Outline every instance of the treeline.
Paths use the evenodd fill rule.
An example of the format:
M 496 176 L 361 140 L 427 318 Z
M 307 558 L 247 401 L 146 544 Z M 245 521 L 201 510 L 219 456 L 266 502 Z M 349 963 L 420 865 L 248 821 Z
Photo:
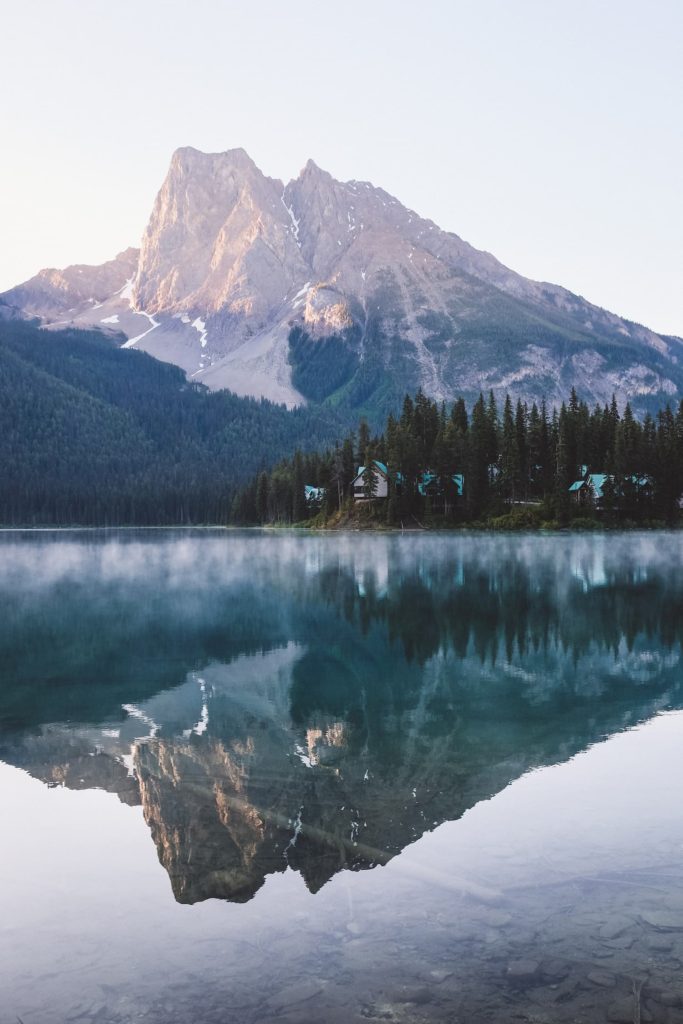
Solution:
M 189 383 L 180 369 L 133 350 L 123 350 L 97 331 L 44 331 L 31 322 L 0 320 L 0 525 L 103 525 L 226 524 L 237 487 L 264 465 L 270 465 L 296 448 L 330 443 L 345 426 L 329 412 L 307 407 L 291 411 L 283 406 L 221 392 L 211 393 L 203 386 Z
M 405 396 L 400 417 L 389 416 L 384 431 L 374 437 L 365 422 L 330 449 L 318 454 L 300 451 L 271 470 L 259 473 L 236 495 L 232 509 L 233 522 L 245 524 L 293 523 L 317 516 L 328 519 L 353 504 L 352 483 L 360 466 L 367 467 L 362 480 L 365 495 L 370 498 L 377 487 L 376 459 L 387 467 L 388 500 L 372 502 L 374 516 L 385 516 L 389 525 L 434 516 L 446 522 L 474 521 L 506 514 L 515 508 L 536 505 L 542 517 L 564 523 L 581 512 L 570 496 L 569 486 L 586 472 L 608 475 L 601 503 L 602 511 L 624 520 L 675 520 L 683 487 L 683 401 L 674 412 L 669 405 L 639 422 L 628 404 L 621 415 L 616 402 L 590 410 L 573 389 L 569 402 L 550 412 L 545 403 L 529 405 L 506 397 L 501 410 L 493 394 L 480 397 L 469 411 L 461 398 L 450 407 L 428 399 L 420 390 L 414 398 Z M 305 485 L 324 489 L 324 495 L 306 500 Z M 457 473 L 465 477 L 462 492 L 453 478 Z
M 683 410 L 667 408 L 638 422 L 628 406 L 620 416 L 616 404 L 591 410 L 575 396 L 559 411 L 507 401 L 500 410 L 493 396 L 481 397 L 469 411 L 461 399 L 448 409 L 419 394 L 405 399 L 400 416 L 390 415 L 382 432 L 375 435 L 365 423 L 334 445 L 349 424 L 348 414 L 315 404 L 294 410 L 189 383 L 180 369 L 133 350 L 124 350 L 97 331 L 47 331 L 24 321 L 0 320 L 0 525 L 152 525 L 299 522 L 316 515 L 331 519 L 351 503 L 350 489 L 359 465 L 369 466 L 362 485 L 372 494 L 374 459 L 388 466 L 389 500 L 372 503 L 372 514 L 393 523 L 430 516 L 445 523 L 480 519 L 505 512 L 519 503 L 542 502 L 544 516 L 566 522 L 575 512 L 567 489 L 583 465 L 612 477 L 602 506 L 620 518 L 672 520 L 683 488 Z M 308 501 L 304 485 L 324 490 Z M 465 477 L 462 495 L 453 474 Z M 425 487 L 424 471 L 433 474 Z

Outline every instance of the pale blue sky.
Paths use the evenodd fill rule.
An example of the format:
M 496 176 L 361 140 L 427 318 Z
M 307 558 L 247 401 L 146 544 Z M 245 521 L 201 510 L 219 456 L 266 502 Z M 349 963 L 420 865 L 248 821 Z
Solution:
M 309 156 L 337 177 L 372 180 L 414 209 L 529 276 L 563 284 L 595 302 L 663 332 L 683 334 L 683 115 L 683 2 L 679 0 L 444 0 L 347 0 L 343 3 L 258 0 L 23 0 L 4 16 L 0 87 L 2 158 L 0 165 L 0 290 L 48 266 L 102 261 L 139 239 L 173 150 L 183 144 L 214 152 L 242 145 L 269 176 L 294 177 Z

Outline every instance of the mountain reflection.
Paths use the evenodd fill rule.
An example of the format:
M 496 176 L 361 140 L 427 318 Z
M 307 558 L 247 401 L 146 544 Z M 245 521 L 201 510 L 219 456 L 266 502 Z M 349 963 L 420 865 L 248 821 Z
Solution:
M 212 897 L 244 902 L 254 895 L 269 874 L 293 867 L 314 893 L 341 869 L 362 869 L 385 863 L 422 834 L 497 793 L 530 767 L 562 761 L 595 742 L 667 708 L 683 706 L 680 656 L 683 627 L 682 541 L 676 534 L 618 537 L 323 537 L 282 534 L 169 534 L 4 538 L 0 550 L 0 757 L 53 785 L 107 789 L 129 804 L 140 803 L 177 901 L 191 903 Z

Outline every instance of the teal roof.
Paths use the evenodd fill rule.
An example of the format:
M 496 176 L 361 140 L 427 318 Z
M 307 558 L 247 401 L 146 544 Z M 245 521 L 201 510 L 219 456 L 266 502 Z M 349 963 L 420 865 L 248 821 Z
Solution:
M 603 497 L 603 488 L 609 477 L 607 474 L 589 474 L 588 479 L 594 490 L 596 497 L 601 498 Z
M 595 474 L 586 474 L 583 478 L 572 483 L 568 490 L 571 492 L 578 492 L 583 486 L 590 486 L 596 498 L 600 501 L 604 496 L 604 488 L 607 481 L 615 479 L 608 474 L 599 473 Z M 640 489 L 652 486 L 652 481 L 650 477 L 646 475 L 642 476 L 633 475 L 624 479 Z M 616 491 L 620 493 L 621 489 L 617 482 L 615 486 Z
M 422 475 L 418 482 L 418 492 L 423 496 L 425 496 L 426 489 L 436 478 L 436 474 L 430 471 L 425 471 Z
M 600 499 L 604 496 L 603 491 L 604 485 L 610 478 L 608 474 L 588 474 L 582 478 L 572 483 L 569 488 L 569 492 L 577 492 L 586 485 L 591 487 L 596 497 Z
M 378 460 L 373 460 L 374 466 L 378 468 L 385 476 L 389 474 L 388 473 L 387 466 L 382 462 Z M 357 476 L 361 476 L 365 472 L 366 468 L 365 466 L 359 466 Z
M 431 471 L 425 471 L 418 483 L 418 490 L 421 495 L 425 496 L 426 488 L 437 478 L 436 474 Z M 455 486 L 458 496 L 462 496 L 464 487 L 464 474 L 452 474 L 451 479 Z

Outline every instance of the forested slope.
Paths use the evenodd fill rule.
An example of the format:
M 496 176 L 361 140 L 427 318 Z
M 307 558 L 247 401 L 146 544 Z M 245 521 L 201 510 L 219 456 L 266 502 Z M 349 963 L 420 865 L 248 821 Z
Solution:
M 235 486 L 259 469 L 299 448 L 313 447 L 338 435 L 340 425 L 330 413 L 307 409 L 291 411 L 269 402 L 240 398 L 227 392 L 209 393 L 202 386 L 188 383 L 182 371 L 140 352 L 121 349 L 99 332 L 72 330 L 46 332 L 33 323 L 0 320 L 0 523 L 16 525 L 215 523 L 226 522 Z

